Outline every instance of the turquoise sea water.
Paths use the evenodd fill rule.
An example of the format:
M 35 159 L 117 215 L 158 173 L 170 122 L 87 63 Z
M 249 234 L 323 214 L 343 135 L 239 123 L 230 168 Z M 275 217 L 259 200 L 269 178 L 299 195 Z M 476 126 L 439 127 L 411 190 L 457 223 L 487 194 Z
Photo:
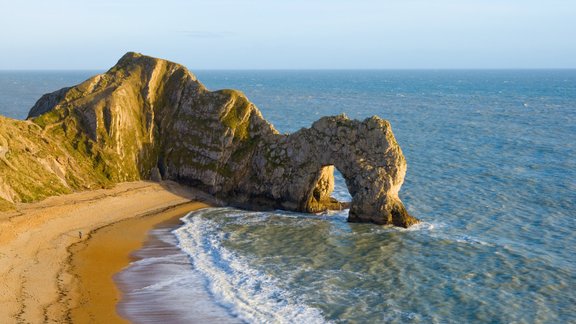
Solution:
M 190 255 L 190 271 L 200 274 L 210 295 L 234 316 L 249 322 L 406 322 L 423 323 L 500 322 L 555 323 L 576 322 L 576 121 L 576 70 L 541 70 L 537 71 L 197 71 L 197 77 L 210 89 L 235 88 L 243 91 L 280 132 L 291 132 L 309 125 L 321 116 L 345 113 L 353 119 L 378 115 L 389 120 L 408 162 L 408 172 L 400 195 L 410 213 L 422 220 L 422 224 L 407 230 L 347 223 L 345 212 L 329 215 L 311 215 L 285 212 L 257 213 L 225 208 L 207 209 L 185 217 L 185 225 L 175 231 L 181 249 Z M 16 72 L 0 72 L 0 114 L 23 118 L 39 94 L 79 82 L 93 73 L 86 72 L 20 75 Z M 348 192 L 339 177 L 335 195 L 344 199 Z M 20 88 L 15 83 L 29 82 Z

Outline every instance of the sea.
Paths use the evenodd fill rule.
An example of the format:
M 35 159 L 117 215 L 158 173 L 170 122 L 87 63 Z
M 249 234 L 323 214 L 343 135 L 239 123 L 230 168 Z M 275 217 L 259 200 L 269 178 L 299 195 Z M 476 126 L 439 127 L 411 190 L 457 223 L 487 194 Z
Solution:
M 346 222 L 348 211 L 308 214 L 281 211 L 263 212 L 246 211 L 228 207 L 201 209 L 182 218 L 181 224 L 153 230 L 150 243 L 136 253 L 138 259 L 115 277 L 120 286 L 129 287 L 144 267 L 155 265 L 158 271 L 127 291 L 118 306 L 120 313 L 137 322 L 163 321 L 145 313 L 165 313 L 178 322 L 195 322 L 196 313 L 203 311 L 213 315 L 213 322 L 278 323 L 576 323 L 576 70 L 428 70 L 200 71 L 194 73 L 211 90 L 230 88 L 242 90 L 280 132 L 289 133 L 308 126 L 322 116 L 344 113 L 351 118 L 362 119 L 377 115 L 390 121 L 395 135 L 407 159 L 408 171 L 400 195 L 409 212 L 422 222 L 408 229 Z M 99 71 L 0 71 L 0 114 L 24 120 L 30 107 L 44 93 L 79 83 Z M 341 175 L 336 173 L 335 198 L 347 200 L 351 199 Z M 168 253 L 151 253 L 160 246 Z

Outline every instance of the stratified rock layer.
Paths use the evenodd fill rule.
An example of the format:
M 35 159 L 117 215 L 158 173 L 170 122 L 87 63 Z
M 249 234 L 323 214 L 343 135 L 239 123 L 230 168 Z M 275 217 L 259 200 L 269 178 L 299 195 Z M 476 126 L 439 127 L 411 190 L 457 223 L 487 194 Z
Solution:
M 182 65 L 134 53 L 127 53 L 113 68 L 74 87 L 66 88 L 43 96 L 30 111 L 28 122 L 0 118 L 0 206 L 16 202 L 37 200 L 50 195 L 139 179 L 170 179 L 200 188 L 232 204 L 246 208 L 278 208 L 297 211 L 314 212 L 343 206 L 329 196 L 334 188 L 333 172 L 335 167 L 342 173 L 353 198 L 350 207 L 349 221 L 388 224 L 407 227 L 418 221 L 407 213 L 398 196 L 406 171 L 406 162 L 387 121 L 374 117 L 362 121 L 350 120 L 346 116 L 324 117 L 308 128 L 289 135 L 281 135 L 262 116 L 258 109 L 240 92 L 233 90 L 209 91 Z

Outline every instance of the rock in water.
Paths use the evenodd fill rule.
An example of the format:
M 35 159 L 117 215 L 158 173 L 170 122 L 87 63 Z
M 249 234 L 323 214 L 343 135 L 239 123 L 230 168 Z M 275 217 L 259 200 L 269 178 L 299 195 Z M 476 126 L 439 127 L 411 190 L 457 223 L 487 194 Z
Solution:
M 333 180 L 333 172 L 334 166 L 342 173 L 352 198 L 348 220 L 352 222 L 369 222 L 407 227 L 418 221 L 408 214 L 398 196 L 399 191 L 406 173 L 406 161 L 394 137 L 389 122 L 375 116 L 362 122 L 349 119 L 344 115 L 334 117 L 324 117 L 313 124 L 311 128 L 301 130 L 290 135 L 274 135 L 263 138 L 253 156 L 252 171 L 245 181 L 240 183 L 238 192 L 248 194 L 248 203 L 256 198 L 261 202 L 266 202 L 277 208 L 300 211 L 315 212 L 329 208 L 331 204 L 330 195 L 334 187 Z M 239 199 L 236 194 L 231 200 Z
M 52 174 L 59 170 L 66 173 L 58 175 L 57 192 L 138 179 L 173 180 L 200 188 L 233 205 L 249 208 L 277 208 L 296 211 L 315 212 L 343 206 L 329 196 L 334 187 L 333 171 L 335 167 L 342 173 L 353 198 L 350 207 L 349 222 L 369 222 L 407 227 L 418 221 L 407 213 L 398 196 L 406 171 L 406 161 L 387 121 L 374 117 L 362 121 L 350 120 L 346 116 L 324 117 L 308 128 L 289 135 L 281 135 L 262 116 L 260 112 L 241 92 L 233 90 L 208 91 L 184 66 L 135 53 L 126 53 L 113 68 L 78 85 L 43 96 L 29 112 L 29 122 L 12 122 L 34 124 L 35 134 L 55 143 L 57 150 L 51 152 L 50 145 L 42 147 L 43 155 L 55 155 L 65 163 L 47 164 L 45 171 Z M 0 184 L 8 188 L 1 197 L 11 202 L 22 201 L 19 191 L 10 187 L 13 180 Z M 51 188 L 36 188 L 40 191 Z

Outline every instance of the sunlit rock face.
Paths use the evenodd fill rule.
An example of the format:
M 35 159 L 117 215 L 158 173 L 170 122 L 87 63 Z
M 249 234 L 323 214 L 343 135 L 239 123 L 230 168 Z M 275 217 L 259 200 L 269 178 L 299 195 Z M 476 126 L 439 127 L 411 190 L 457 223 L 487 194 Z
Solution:
M 362 121 L 352 120 L 343 115 L 321 118 L 310 127 L 288 135 L 279 134 L 254 105 L 241 92 L 233 90 L 208 91 L 186 68 L 178 64 L 135 53 L 126 53 L 115 66 L 105 73 L 91 78 L 79 85 L 44 95 L 30 111 L 28 122 L 7 120 L 8 123 L 31 126 L 34 135 L 56 145 L 40 148 L 47 159 L 44 167 L 38 166 L 38 172 L 56 175 L 59 184 L 56 191 L 49 183 L 32 189 L 42 193 L 38 198 L 61 192 L 109 185 L 117 182 L 144 179 L 170 179 L 200 188 L 233 205 L 256 209 L 281 209 L 308 212 L 348 207 L 330 197 L 334 184 L 334 167 L 344 175 L 351 196 L 349 221 L 393 225 L 407 227 L 418 221 L 407 213 L 398 196 L 406 171 L 406 161 L 387 121 L 374 117 Z M 3 184 L 9 202 L 23 201 L 21 195 L 6 180 Z M 9 144 L 2 144 L 0 164 L 10 162 Z
M 406 161 L 394 137 L 389 123 L 377 117 L 373 117 L 363 121 L 351 120 L 342 115 L 333 117 L 324 117 L 313 124 L 311 128 L 304 129 L 289 135 L 273 135 L 262 139 L 253 156 L 249 180 L 239 183 L 242 192 L 250 196 L 246 199 L 258 197 L 260 203 L 268 202 L 276 208 L 312 212 L 339 207 L 329 196 L 334 188 L 333 173 L 335 166 L 343 175 L 352 198 L 350 206 L 349 221 L 358 222 L 370 222 L 378 224 L 392 224 L 397 226 L 408 227 L 418 221 L 408 214 L 398 196 L 398 192 L 403 182 L 406 171 Z

